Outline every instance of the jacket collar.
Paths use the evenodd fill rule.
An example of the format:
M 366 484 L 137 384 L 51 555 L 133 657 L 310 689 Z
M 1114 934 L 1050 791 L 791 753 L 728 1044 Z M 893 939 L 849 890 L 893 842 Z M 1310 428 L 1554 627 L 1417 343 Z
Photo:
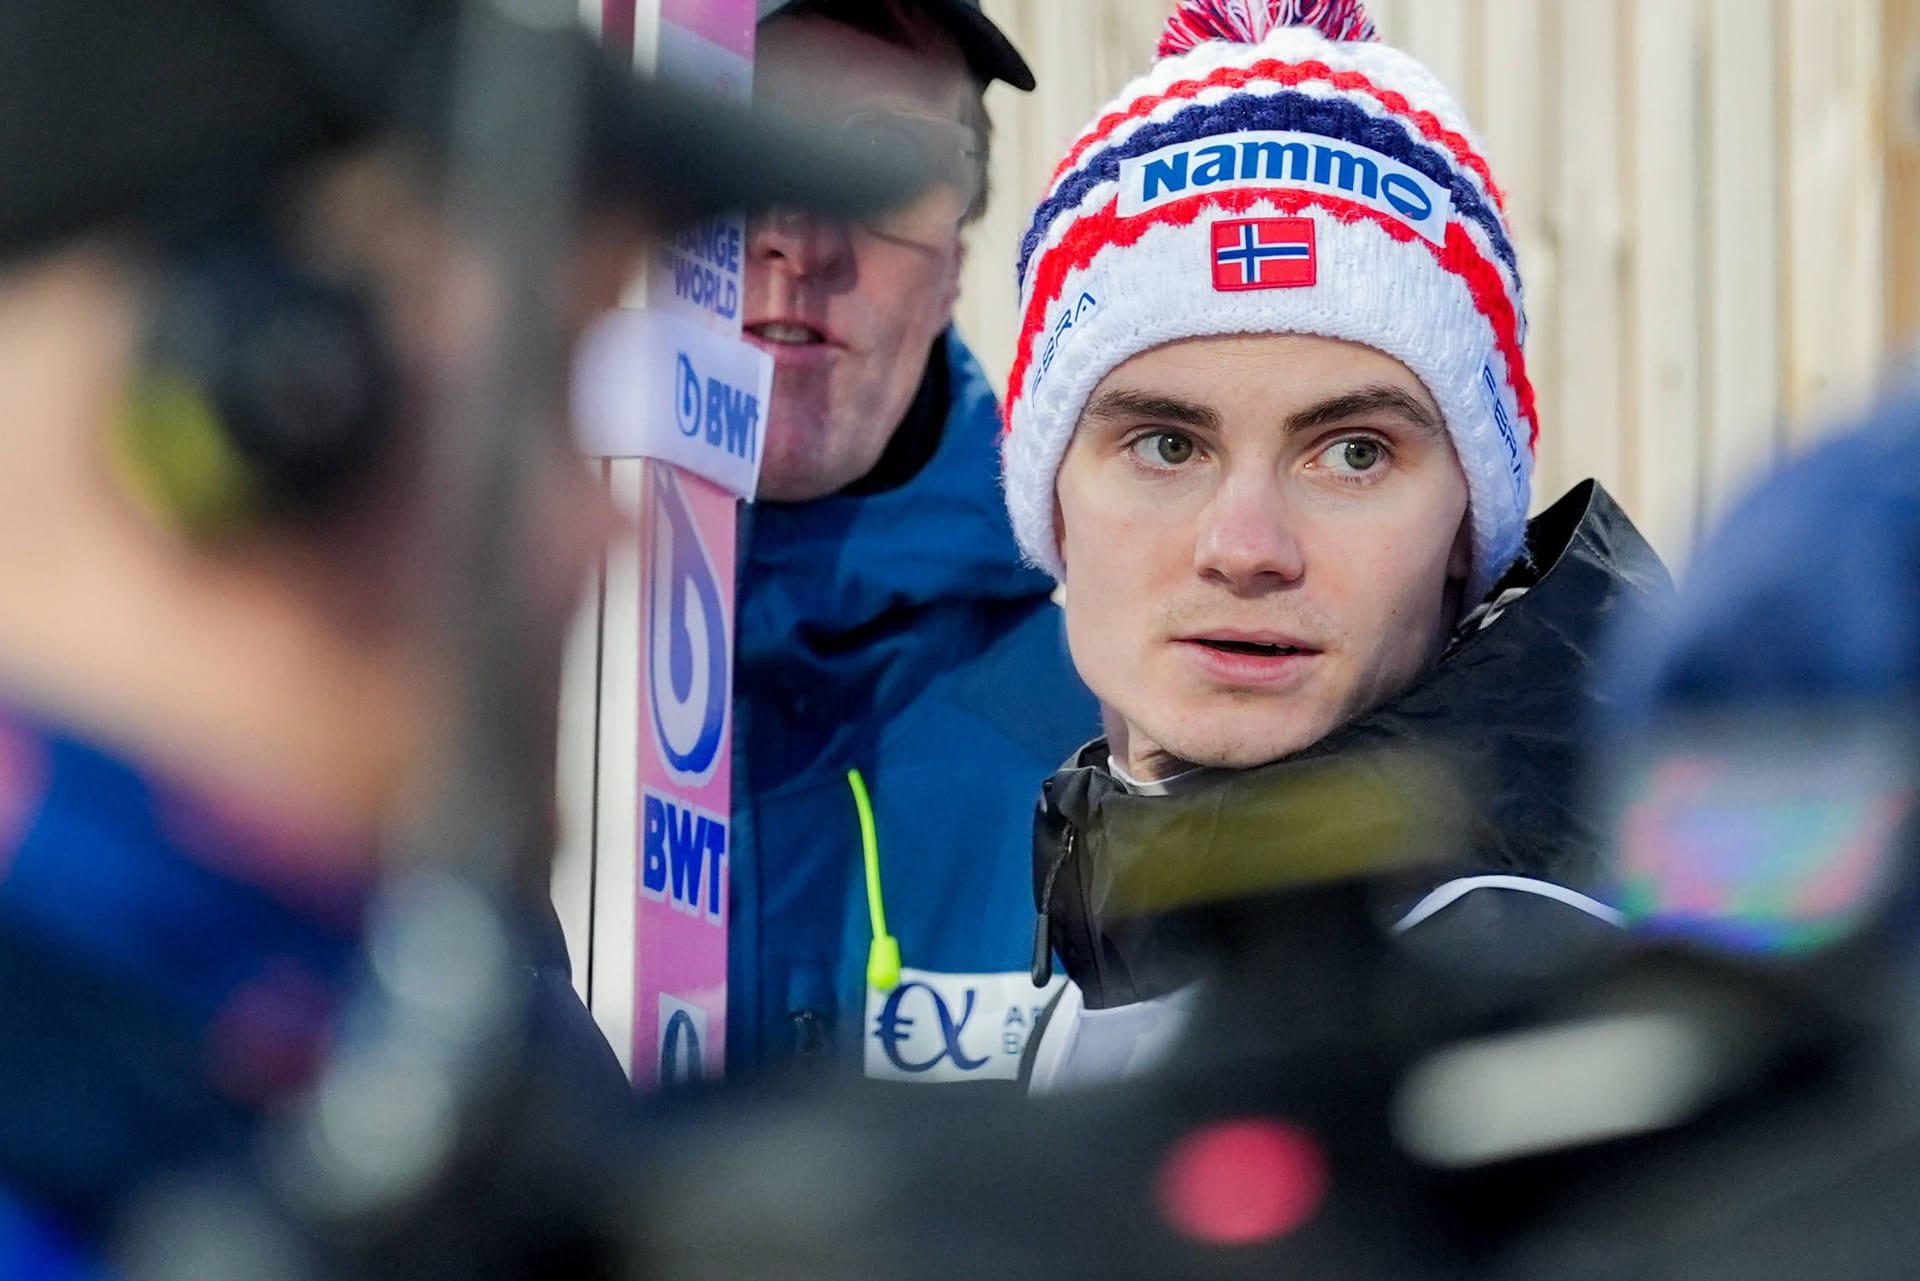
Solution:
M 1040 930 L 1094 1009 L 1158 995 L 1192 978 L 1233 928 L 1214 904 L 1270 896 L 1283 888 L 1371 879 L 1381 924 L 1434 879 L 1429 863 L 1520 873 L 1577 885 L 1592 883 L 1600 865 L 1597 826 L 1577 802 L 1578 740 L 1593 716 L 1592 667 L 1608 620 L 1623 607 L 1671 588 L 1665 569 L 1616 503 L 1597 483 L 1588 480 L 1529 524 L 1527 556 L 1489 594 L 1503 605 L 1487 619 L 1470 619 L 1434 668 L 1406 692 L 1292 757 L 1246 771 L 1212 771 L 1170 796 L 1133 796 L 1109 773 L 1104 739 L 1085 746 L 1046 784 L 1036 821 L 1034 871 Z M 1036 939 L 1036 972 L 1047 961 Z
M 746 671 L 792 658 L 799 650 L 829 650 L 835 679 L 859 678 L 847 666 L 860 660 L 861 646 L 835 645 L 835 640 L 884 620 L 904 620 L 927 608 L 1044 599 L 1054 588 L 1049 576 L 1021 563 L 999 488 L 999 412 L 986 378 L 958 335 L 949 331 L 935 347 L 914 407 L 874 474 L 841 493 L 801 504 L 757 503 L 743 509 L 737 606 L 740 665 Z

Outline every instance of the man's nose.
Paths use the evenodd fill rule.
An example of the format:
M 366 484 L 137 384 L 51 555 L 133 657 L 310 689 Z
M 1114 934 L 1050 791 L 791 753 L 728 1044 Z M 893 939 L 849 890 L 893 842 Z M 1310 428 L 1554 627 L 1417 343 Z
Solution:
M 1243 592 L 1297 581 L 1304 573 L 1304 556 L 1286 496 L 1277 480 L 1270 475 L 1229 477 L 1214 494 L 1203 511 L 1195 545 L 1195 569 L 1201 576 Z
M 806 277 L 830 276 L 852 261 L 851 234 L 847 224 L 796 210 L 777 208 L 751 219 L 748 230 L 748 251 L 750 262 L 765 266 L 779 265 L 796 275 Z

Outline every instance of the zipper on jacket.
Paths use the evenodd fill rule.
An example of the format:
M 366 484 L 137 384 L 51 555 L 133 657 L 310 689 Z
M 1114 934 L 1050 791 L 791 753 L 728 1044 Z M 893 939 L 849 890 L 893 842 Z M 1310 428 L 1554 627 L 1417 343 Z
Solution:
M 1071 823 L 1067 823 L 1061 849 L 1050 864 L 1044 883 L 1036 917 L 1033 954 L 1030 975 L 1035 988 L 1044 988 L 1053 979 L 1052 953 L 1050 943 L 1050 907 L 1057 878 L 1064 865 L 1072 858 L 1077 831 Z

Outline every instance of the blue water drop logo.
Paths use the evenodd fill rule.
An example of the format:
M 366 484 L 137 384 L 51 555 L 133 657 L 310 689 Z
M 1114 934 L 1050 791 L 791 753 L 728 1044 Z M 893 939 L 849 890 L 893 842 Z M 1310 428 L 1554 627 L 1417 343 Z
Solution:
M 651 591 L 647 665 L 656 738 L 674 783 L 694 787 L 710 780 L 717 764 L 730 701 L 727 624 L 715 569 L 677 482 L 668 468 L 659 467 L 653 491 Z
M 677 359 L 676 381 L 677 385 L 676 416 L 679 429 L 683 436 L 694 437 L 701 431 L 704 400 L 703 385 L 686 353 L 679 353 Z
M 698 1082 L 703 1076 L 703 1051 L 699 1030 L 686 1009 L 674 1009 L 663 1028 L 659 1068 L 659 1081 L 664 1088 Z

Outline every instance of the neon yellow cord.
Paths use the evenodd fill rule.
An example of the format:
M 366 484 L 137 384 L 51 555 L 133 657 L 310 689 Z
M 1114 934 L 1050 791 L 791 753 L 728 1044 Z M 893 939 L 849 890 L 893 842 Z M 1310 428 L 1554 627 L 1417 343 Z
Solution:
M 853 795 L 860 826 L 866 886 L 872 933 L 867 970 L 868 983 L 879 991 L 890 991 L 899 985 L 901 965 L 898 941 L 887 932 L 881 888 L 877 836 L 870 798 L 861 772 L 856 767 L 847 771 L 847 779 Z

